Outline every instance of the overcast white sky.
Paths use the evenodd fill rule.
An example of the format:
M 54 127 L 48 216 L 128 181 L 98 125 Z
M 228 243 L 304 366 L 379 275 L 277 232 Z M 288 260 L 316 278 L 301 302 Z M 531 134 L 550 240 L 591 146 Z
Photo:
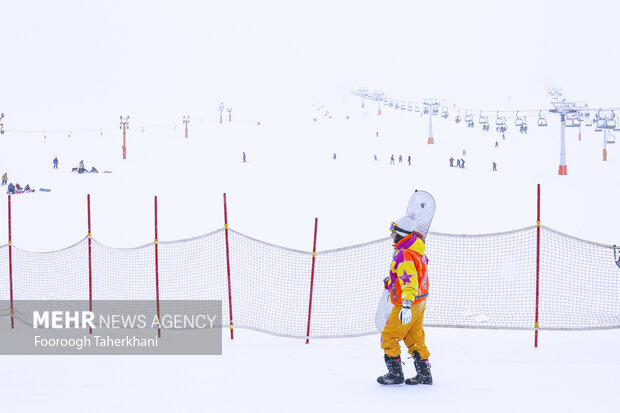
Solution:
M 591 105 L 617 105 L 617 31 L 614 27 L 620 7 L 615 1 L 484 1 L 328 1 L 296 2 L 271 0 L 193 1 L 107 1 L 103 2 L 26 0 L 16 2 L 4 1 L 0 7 L 0 111 L 6 112 L 5 129 L 97 128 L 115 124 L 120 114 L 128 113 L 155 122 L 214 110 L 220 100 L 241 110 L 258 103 L 266 111 L 284 110 L 285 102 L 332 94 L 339 97 L 349 88 L 362 86 L 415 100 L 429 95 L 474 108 L 528 109 L 546 103 L 545 82 L 552 82 L 562 87 L 570 99 L 590 101 Z

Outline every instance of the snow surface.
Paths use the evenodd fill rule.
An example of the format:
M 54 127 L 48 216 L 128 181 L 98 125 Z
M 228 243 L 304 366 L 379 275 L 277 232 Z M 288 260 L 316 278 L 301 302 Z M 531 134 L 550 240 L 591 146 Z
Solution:
M 222 193 L 227 192 L 229 226 L 251 237 L 292 248 L 311 251 L 314 217 L 319 217 L 318 250 L 337 248 L 386 237 L 389 223 L 405 214 L 407 200 L 416 187 L 431 192 L 438 204 L 431 231 L 460 234 L 490 233 L 536 225 L 536 184 L 542 188 L 542 224 L 573 236 L 609 245 L 619 243 L 617 180 L 620 170 L 620 148 L 608 145 L 608 162 L 602 162 L 602 135 L 585 128 L 580 142 L 574 130 L 566 129 L 568 176 L 559 176 L 559 122 L 548 114 L 549 128 L 536 128 L 532 118 L 527 136 L 510 127 L 505 141 L 493 130 L 486 132 L 437 117 L 433 119 L 434 145 L 427 145 L 428 119 L 415 113 L 384 108 L 380 117 L 373 101 L 362 110 L 360 99 L 347 93 L 352 86 L 383 89 L 392 97 L 415 101 L 430 96 L 461 107 L 492 110 L 549 108 L 545 81 L 561 84 L 570 99 L 586 100 L 592 105 L 618 105 L 617 64 L 593 64 L 591 57 L 610 56 L 608 44 L 619 6 L 602 1 L 589 2 L 588 10 L 606 10 L 586 20 L 581 3 L 523 1 L 515 9 L 485 1 L 412 4 L 408 2 L 249 2 L 108 2 L 94 5 L 76 1 L 45 2 L 32 0 L 2 5 L 0 19 L 3 58 L 0 110 L 6 114 L 0 145 L 0 172 L 8 172 L 9 181 L 53 191 L 12 196 L 12 243 L 18 248 L 45 252 L 69 246 L 86 235 L 86 194 L 91 194 L 93 237 L 113 247 L 134 247 L 153 241 L 153 196 L 158 195 L 160 240 L 175 240 L 203 234 L 223 226 Z M 533 332 L 428 328 L 427 335 L 435 384 L 431 387 L 380 387 L 374 379 L 385 372 L 377 335 L 351 339 L 313 340 L 309 343 L 236 329 L 234 342 L 225 337 L 222 357 L 1 357 L 0 375 L 6 411 L 271 411 L 375 411 L 383 408 L 481 412 L 544 411 L 617 411 L 620 376 L 620 331 L 540 332 L 539 348 L 533 348 Z M 127 160 L 122 160 L 119 115 L 130 115 Z M 81 160 L 109 174 L 78 175 L 69 171 Z M 0 202 L 0 244 L 7 243 L 7 202 Z M 233 122 L 218 123 L 220 101 L 233 108 Z M 551 41 L 567 28 L 580 28 L 587 36 Z M 460 156 L 466 148 L 466 169 L 448 168 L 448 158 Z M 189 139 L 185 139 L 181 116 L 190 114 Z M 403 164 L 389 165 L 389 155 L 404 155 Z M 51 170 L 54 156 L 60 159 L 60 170 Z M 407 376 L 414 374 L 411 360 L 404 366 Z M 405 165 L 410 153 L 414 165 Z

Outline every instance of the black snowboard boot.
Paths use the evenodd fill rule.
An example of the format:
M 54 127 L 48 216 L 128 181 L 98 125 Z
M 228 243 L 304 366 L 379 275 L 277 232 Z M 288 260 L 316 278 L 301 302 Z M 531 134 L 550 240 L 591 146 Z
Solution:
M 395 357 L 391 357 L 384 355 L 386 365 L 388 369 L 388 374 L 381 376 L 377 378 L 377 382 L 384 385 L 401 384 L 405 381 L 404 376 L 402 369 L 401 360 L 400 356 Z
M 408 385 L 424 384 L 431 385 L 433 384 L 432 376 L 430 370 L 430 363 L 428 359 L 421 360 L 419 355 L 417 351 L 414 351 L 413 356 L 414 360 L 414 364 L 417 374 L 415 377 L 406 379 L 405 383 Z

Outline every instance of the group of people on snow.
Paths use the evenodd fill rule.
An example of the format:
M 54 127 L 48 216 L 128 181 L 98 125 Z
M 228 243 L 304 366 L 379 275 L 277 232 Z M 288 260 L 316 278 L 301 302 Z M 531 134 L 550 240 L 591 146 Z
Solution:
M 30 186 L 28 183 L 23 189 L 19 183 L 16 183 L 14 186 L 13 183 L 9 183 L 7 193 L 10 194 L 17 194 L 27 192 L 32 192 L 35 190 L 31 190 Z
M 79 165 L 76 169 L 75 166 L 72 170 L 72 172 L 78 172 L 79 174 L 86 173 L 98 173 L 98 171 L 94 166 L 89 170 L 86 169 L 84 165 L 84 161 L 82 160 L 80 160 Z
M 30 185 L 28 184 L 24 187 L 23 187 L 18 183 L 14 184 L 8 182 L 8 175 L 5 171 L 1 177 L 3 186 L 8 184 L 7 190 L 7 194 L 17 194 L 27 192 L 34 192 L 34 190 L 31 190 Z
M 390 160 L 390 165 L 394 165 L 395 163 L 395 159 L 393 154 L 392 153 Z M 408 165 L 411 166 L 411 159 L 412 161 L 411 155 L 408 155 Z M 403 159 L 403 155 L 399 155 L 398 162 L 401 163 L 402 163 Z M 375 161 L 376 159 L 376 154 L 375 156 Z
M 456 165 L 454 165 L 454 159 L 452 156 L 449 160 L 450 164 L 450 167 L 454 167 L 455 166 L 460 168 L 464 168 L 465 166 L 465 160 L 464 158 L 458 159 L 456 161 Z

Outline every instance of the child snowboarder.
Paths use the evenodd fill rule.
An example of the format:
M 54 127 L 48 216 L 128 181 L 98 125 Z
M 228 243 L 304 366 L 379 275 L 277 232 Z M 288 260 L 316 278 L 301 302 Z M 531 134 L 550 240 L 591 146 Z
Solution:
M 390 268 L 389 277 L 385 279 L 384 286 L 389 292 L 390 300 L 393 305 L 381 334 L 381 347 L 384 351 L 384 359 L 389 373 L 377 378 L 378 383 L 388 385 L 405 383 L 411 385 L 433 383 L 428 359 L 431 354 L 425 344 L 425 334 L 423 328 L 423 320 L 429 288 L 427 269 L 428 260 L 425 254 L 425 239 L 435 211 L 435 201 L 429 193 L 416 190 L 409 200 L 406 215 L 391 224 L 390 228 L 395 252 Z M 417 375 L 405 380 L 402 370 L 400 340 L 404 341 L 413 359 Z

